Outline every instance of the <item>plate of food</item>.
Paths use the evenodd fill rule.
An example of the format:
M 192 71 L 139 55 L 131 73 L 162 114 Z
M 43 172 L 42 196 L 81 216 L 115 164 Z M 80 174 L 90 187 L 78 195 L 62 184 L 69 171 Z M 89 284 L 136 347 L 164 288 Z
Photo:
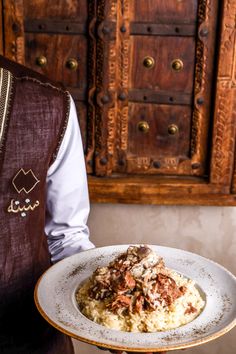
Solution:
M 221 265 L 199 255 L 179 249 L 154 245 L 115 245 L 91 249 L 67 258 L 55 264 L 44 273 L 38 281 L 35 288 L 35 303 L 40 313 L 52 326 L 74 338 L 96 346 L 116 350 L 143 352 L 156 352 L 187 348 L 208 342 L 226 333 L 236 325 L 236 277 Z

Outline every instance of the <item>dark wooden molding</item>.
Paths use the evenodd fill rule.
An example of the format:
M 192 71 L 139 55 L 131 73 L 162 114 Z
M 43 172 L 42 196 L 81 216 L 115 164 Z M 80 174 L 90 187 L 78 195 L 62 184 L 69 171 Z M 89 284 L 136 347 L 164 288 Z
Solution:
M 153 103 L 158 104 L 180 105 L 191 105 L 192 103 L 192 95 L 188 93 L 182 93 L 167 91 L 169 92 L 158 92 L 154 90 L 142 89 L 130 89 L 128 93 L 128 97 L 130 101 L 135 102 Z
M 166 23 L 162 24 L 150 23 L 131 22 L 130 25 L 130 34 L 133 35 L 149 35 L 170 36 L 195 36 L 196 34 L 196 23 L 192 24 L 174 23 Z
M 24 23 L 24 29 L 27 34 L 27 32 L 34 33 L 44 33 L 65 34 L 86 34 L 87 30 L 87 28 L 86 23 L 81 23 L 77 21 L 69 20 L 59 20 L 47 19 L 41 18 L 43 19 L 35 19 L 25 20 Z
M 96 38 L 95 34 L 96 30 L 95 27 L 97 19 L 97 15 L 96 11 L 97 7 L 97 0 L 91 0 L 88 4 L 88 88 L 87 101 L 88 105 L 87 122 L 87 134 L 86 159 L 86 167 L 88 173 L 93 173 L 94 167 L 95 136 L 95 104 L 96 82 Z
M 99 177 L 89 176 L 89 192 L 91 203 L 111 203 L 134 204 L 167 205 L 187 205 L 224 206 L 236 206 L 236 195 L 230 194 L 228 188 L 223 186 L 213 186 L 207 182 L 188 179 L 179 179 L 157 178 L 153 179 L 151 178 L 129 177 L 123 178 L 115 177 L 111 178 L 105 177 Z

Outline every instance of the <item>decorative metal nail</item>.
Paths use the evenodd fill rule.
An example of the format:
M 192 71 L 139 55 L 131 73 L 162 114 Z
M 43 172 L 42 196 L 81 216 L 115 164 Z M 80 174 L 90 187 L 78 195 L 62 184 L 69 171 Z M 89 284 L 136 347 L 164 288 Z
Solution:
M 173 70 L 178 71 L 178 72 L 182 70 L 184 66 L 183 61 L 180 59 L 176 59 L 172 61 L 171 65 Z
M 125 33 L 127 30 L 125 26 L 126 25 L 122 25 L 120 28 L 120 31 L 123 33 Z
M 41 67 L 42 67 L 46 66 L 47 62 L 47 58 L 45 56 L 41 55 L 40 56 L 36 58 L 36 64 Z
M 138 121 L 137 127 L 139 131 L 143 133 L 147 133 L 149 131 L 150 127 L 148 123 L 149 122 L 144 121 L 140 121 L 139 123 Z
M 155 161 L 154 160 L 153 165 L 155 168 L 160 168 L 161 167 L 161 163 L 159 161 Z
M 203 97 L 199 97 L 197 100 L 197 102 L 200 106 L 201 105 L 205 102 L 204 101 Z
M 209 32 L 207 28 L 203 28 L 202 30 L 201 28 L 200 34 L 202 37 L 206 37 L 207 36 Z
M 25 217 L 26 215 L 25 211 L 24 213 L 23 211 L 21 214 L 22 217 Z
M 105 104 L 109 102 L 109 96 L 108 95 L 104 95 L 101 99 L 102 103 Z
M 108 162 L 106 157 L 104 157 L 100 159 L 101 166 L 102 165 L 106 165 L 107 163 Z
M 109 34 L 111 31 L 109 27 L 108 26 L 104 26 L 102 30 L 103 33 L 105 34 Z
M 74 71 L 78 68 L 78 61 L 74 58 L 69 58 L 66 62 L 66 67 L 71 70 Z
M 150 69 L 154 67 L 155 63 L 155 61 L 153 57 L 149 56 L 148 56 L 144 58 L 143 63 L 144 67 L 148 69 Z
M 178 133 L 179 130 L 177 125 L 173 124 L 170 124 L 168 127 L 168 132 L 170 135 L 174 135 Z
M 118 96 L 119 100 L 123 101 L 126 100 L 127 97 L 125 93 L 123 92 L 121 92 Z

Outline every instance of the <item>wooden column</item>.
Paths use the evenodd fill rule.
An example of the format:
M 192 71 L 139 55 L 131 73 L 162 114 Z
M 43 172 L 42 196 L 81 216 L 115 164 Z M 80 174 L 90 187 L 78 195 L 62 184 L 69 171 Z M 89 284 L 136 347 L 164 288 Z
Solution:
M 218 64 L 217 83 L 215 99 L 214 125 L 213 136 L 213 142 L 211 164 L 210 182 L 228 186 L 232 183 L 233 184 L 232 188 L 235 194 L 236 173 L 234 170 L 235 139 L 236 123 L 235 117 L 236 81 L 235 73 L 236 63 L 236 56 L 235 52 L 236 38 L 236 21 L 235 17 L 236 7 L 236 0 L 223 0 L 221 4 L 222 8 L 220 9 L 221 13 L 220 47 L 219 49 Z
M 4 15 L 3 22 L 4 42 L 4 55 L 10 59 L 18 62 L 19 63 L 24 64 L 25 51 L 24 48 L 24 39 L 23 16 L 23 0 L 3 0 L 2 5 Z

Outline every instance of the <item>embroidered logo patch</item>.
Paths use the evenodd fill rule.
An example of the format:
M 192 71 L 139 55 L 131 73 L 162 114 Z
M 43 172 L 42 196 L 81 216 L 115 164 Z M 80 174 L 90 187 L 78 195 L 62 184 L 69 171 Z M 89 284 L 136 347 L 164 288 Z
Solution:
M 34 189 L 38 182 L 39 183 L 40 182 L 31 169 L 29 169 L 26 173 L 25 170 L 22 168 L 21 168 L 14 177 L 12 181 L 12 183 L 17 192 L 20 193 L 23 191 L 28 194 L 30 192 Z
M 17 193 L 26 192 L 24 193 L 29 194 L 35 187 L 40 181 L 35 175 L 31 169 L 27 171 L 25 171 L 22 167 L 16 174 L 13 178 L 12 183 L 13 186 Z M 10 203 L 7 208 L 7 212 L 10 213 L 16 214 L 20 213 L 21 217 L 25 217 L 27 212 L 29 212 L 35 210 L 40 204 L 39 200 L 33 201 L 32 202 L 29 198 L 25 198 L 27 199 L 21 200 L 11 199 Z
M 12 199 L 10 204 L 8 207 L 7 211 L 10 213 L 21 213 L 21 216 L 24 217 L 26 216 L 26 212 L 28 211 L 32 211 L 40 205 L 40 203 L 37 199 L 34 203 L 31 203 L 30 198 L 29 200 L 28 198 L 23 201 L 25 202 L 20 203 L 20 201 Z

